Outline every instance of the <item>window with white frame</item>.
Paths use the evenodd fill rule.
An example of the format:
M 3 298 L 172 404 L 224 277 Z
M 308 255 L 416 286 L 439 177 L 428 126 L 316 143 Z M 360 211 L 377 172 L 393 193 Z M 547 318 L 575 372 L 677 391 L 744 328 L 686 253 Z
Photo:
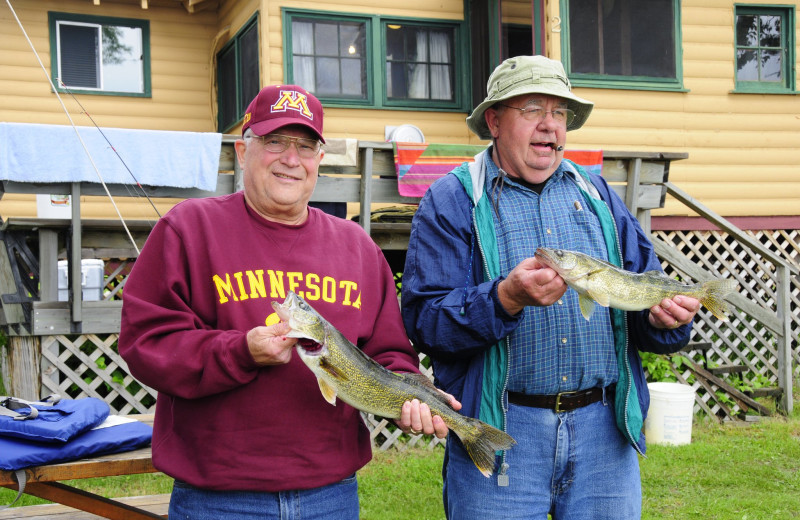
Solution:
M 284 10 L 284 27 L 288 28 L 285 49 L 285 76 L 288 82 L 300 85 L 312 92 L 326 105 L 337 105 L 375 107 L 405 107 L 417 109 L 464 109 L 465 89 L 455 81 L 463 67 L 464 60 L 458 46 L 462 22 L 446 22 L 373 16 L 365 16 Z
M 51 66 L 53 81 L 57 88 L 88 93 L 142 96 L 150 96 L 149 31 L 149 21 L 145 20 L 102 17 L 50 12 L 49 17 L 51 44 Z

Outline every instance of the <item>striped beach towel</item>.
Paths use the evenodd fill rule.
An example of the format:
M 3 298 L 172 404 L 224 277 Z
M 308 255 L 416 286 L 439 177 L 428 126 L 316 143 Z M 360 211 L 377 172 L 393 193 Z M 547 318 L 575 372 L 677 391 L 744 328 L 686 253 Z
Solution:
M 471 162 L 476 154 L 485 149 L 487 145 L 470 145 L 435 143 L 417 143 L 393 142 L 395 164 L 398 181 L 398 188 L 400 196 L 413 197 L 422 197 L 429 186 L 437 179 L 445 175 L 464 162 Z M 602 167 L 602 150 L 565 150 L 564 157 L 574 161 L 592 173 L 600 174 Z

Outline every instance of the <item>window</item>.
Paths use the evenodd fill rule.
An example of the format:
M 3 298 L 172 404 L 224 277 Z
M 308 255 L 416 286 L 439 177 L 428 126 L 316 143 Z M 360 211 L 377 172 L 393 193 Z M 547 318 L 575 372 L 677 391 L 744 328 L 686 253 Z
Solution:
M 454 63 L 452 46 L 454 39 L 454 29 L 395 24 L 386 24 L 385 36 L 386 46 L 386 98 L 392 100 L 440 100 L 453 101 Z
M 764 93 L 789 92 L 793 90 L 794 81 L 792 76 L 794 43 L 791 36 L 794 29 L 793 12 L 788 9 L 758 6 L 748 7 L 737 6 L 735 21 L 736 69 L 736 90 L 744 92 L 759 92 Z
M 450 23 L 368 16 L 338 15 L 284 10 L 284 26 L 289 28 L 285 50 L 285 76 L 287 82 L 300 85 L 312 92 L 327 106 L 406 107 L 417 109 L 464 109 L 465 89 L 457 80 L 464 62 L 458 46 L 461 22 Z
M 248 105 L 258 93 L 260 88 L 259 75 L 259 52 L 258 21 L 257 14 L 243 26 L 237 33 L 220 51 L 217 56 L 218 116 L 218 127 L 220 132 L 225 132 L 241 120 Z
M 291 26 L 294 73 L 293 84 L 299 84 L 319 97 L 330 97 L 358 99 L 367 99 L 366 70 L 366 24 L 362 22 L 342 20 L 338 21 L 299 17 L 292 20 Z
M 51 68 L 53 81 L 59 91 L 69 90 L 90 93 L 137 96 L 150 96 L 150 77 L 149 22 L 145 20 L 113 18 L 50 12 L 49 17 L 51 44 Z
M 575 85 L 599 87 L 643 89 L 682 89 L 679 66 L 680 38 L 679 0 L 570 0 L 563 3 L 563 18 L 562 31 L 567 34 L 562 36 L 563 54 L 568 74 Z

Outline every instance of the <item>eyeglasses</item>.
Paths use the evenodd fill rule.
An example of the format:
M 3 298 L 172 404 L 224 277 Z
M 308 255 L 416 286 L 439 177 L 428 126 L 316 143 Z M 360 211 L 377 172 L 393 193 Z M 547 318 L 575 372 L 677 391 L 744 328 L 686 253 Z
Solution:
M 548 113 L 552 114 L 554 120 L 560 123 L 564 123 L 568 126 L 575 119 L 575 114 L 572 110 L 564 108 L 560 108 L 550 111 L 546 111 L 543 107 L 535 106 L 529 106 L 521 108 L 498 103 L 498 105 L 520 111 L 523 118 L 531 121 L 544 119 Z
M 266 150 L 272 153 L 280 153 L 288 149 L 293 142 L 299 156 L 303 158 L 313 158 L 318 154 L 321 148 L 321 143 L 319 140 L 306 138 L 294 137 L 278 134 L 269 134 L 265 136 L 251 136 L 259 140 Z

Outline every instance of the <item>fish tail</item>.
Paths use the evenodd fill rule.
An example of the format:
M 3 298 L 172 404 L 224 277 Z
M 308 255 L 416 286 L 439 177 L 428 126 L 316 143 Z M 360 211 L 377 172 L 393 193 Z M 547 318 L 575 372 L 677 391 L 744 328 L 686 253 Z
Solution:
M 724 297 L 735 289 L 736 285 L 736 281 L 731 279 L 717 279 L 703 283 L 703 295 L 700 299 L 701 302 L 714 316 L 723 321 L 727 321 L 728 306 L 724 300 Z
M 495 452 L 499 450 L 507 450 L 517 443 L 510 435 L 479 420 L 472 418 L 467 418 L 468 426 L 465 432 L 458 428 L 453 429 L 461 440 L 468 454 L 481 473 L 488 478 L 493 474 L 495 462 Z

